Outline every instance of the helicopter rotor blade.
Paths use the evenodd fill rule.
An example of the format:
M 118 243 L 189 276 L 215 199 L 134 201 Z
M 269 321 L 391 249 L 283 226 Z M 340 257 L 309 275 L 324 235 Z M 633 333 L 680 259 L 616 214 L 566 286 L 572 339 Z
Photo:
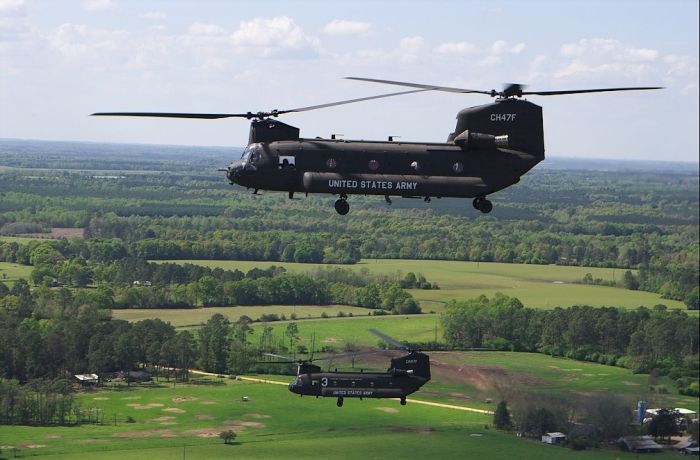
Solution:
M 517 84 L 513 83 L 504 85 L 504 90 L 499 92 L 495 90 L 486 91 L 431 85 L 421 84 L 388 80 L 354 77 L 345 77 L 348 79 L 388 84 L 433 90 L 457 93 L 475 93 L 486 94 L 492 96 L 508 97 L 528 95 L 540 95 L 545 96 L 587 93 L 608 92 L 663 89 L 663 87 L 627 87 L 601 88 L 574 90 L 540 91 L 523 91 L 526 85 Z
M 433 90 L 457 93 L 477 93 L 490 95 L 492 91 L 487 91 L 467 89 L 433 85 L 420 84 L 414 83 L 369 78 L 355 77 L 344 77 L 347 79 L 370 82 L 388 84 L 418 88 L 427 91 Z
M 286 110 L 276 111 L 276 114 L 280 114 L 296 112 L 301 112 L 319 109 L 329 107 L 359 102 L 376 99 L 409 94 L 421 92 L 430 91 L 432 88 L 423 88 L 425 89 L 420 89 L 405 91 L 389 93 L 353 99 L 334 102 L 298 108 Z
M 220 114 L 206 113 L 181 113 L 159 112 L 98 112 L 90 115 L 93 116 L 117 116 L 140 117 L 169 118 L 209 119 L 216 119 L 236 117 L 243 118 L 252 118 L 257 115 L 249 112 L 233 114 L 227 113 Z
M 406 345 L 397 341 L 375 329 L 369 329 L 369 333 L 370 332 L 382 340 L 398 349 L 402 349 L 407 350 L 409 347 Z
M 430 87 L 426 89 L 420 89 L 382 94 L 378 95 L 339 101 L 315 105 L 283 110 L 262 111 L 258 112 L 234 113 L 192 113 L 170 112 L 97 112 L 90 115 L 93 116 L 115 116 L 138 117 L 165 118 L 208 119 L 237 118 L 243 118 L 250 119 L 254 118 L 261 119 L 272 116 L 276 117 L 283 114 L 301 112 L 342 105 L 371 100 L 420 92 L 429 91 Z
M 286 356 L 269 353 L 265 353 L 262 355 L 272 357 L 285 360 L 286 362 L 293 363 L 297 361 L 287 356 Z
M 611 92 L 645 90 L 651 90 L 662 89 L 665 87 L 619 87 L 615 88 L 600 88 L 590 89 L 570 90 L 548 91 L 523 91 L 522 94 L 525 95 L 541 95 L 543 96 L 556 95 L 577 94 L 584 93 Z

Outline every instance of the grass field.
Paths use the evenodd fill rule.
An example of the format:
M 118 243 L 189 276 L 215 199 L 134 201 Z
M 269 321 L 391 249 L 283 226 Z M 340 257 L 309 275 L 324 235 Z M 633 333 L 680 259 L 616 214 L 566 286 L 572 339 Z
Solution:
M 134 321 L 157 318 L 170 322 L 174 326 L 180 328 L 198 326 L 206 322 L 213 314 L 220 313 L 227 317 L 232 322 L 245 315 L 255 320 L 264 314 L 275 314 L 290 319 L 294 313 L 299 321 L 311 318 L 321 318 L 324 313 L 330 317 L 336 317 L 340 311 L 347 315 L 351 313 L 355 316 L 366 316 L 374 310 L 359 307 L 341 306 L 238 306 L 236 307 L 211 307 L 192 309 L 121 309 L 112 311 L 113 318 Z
M 641 306 L 652 307 L 657 304 L 664 304 L 671 308 L 686 309 L 682 302 L 665 299 L 654 293 L 595 285 L 573 284 L 590 272 L 594 279 L 599 278 L 607 281 L 620 280 L 626 270 L 603 268 L 562 266 L 448 261 L 378 259 L 374 260 L 364 260 L 354 265 L 337 265 L 341 267 L 356 270 L 366 269 L 375 274 L 421 273 L 431 282 L 438 283 L 440 290 L 411 290 L 412 295 L 421 302 L 424 311 L 440 312 L 447 301 L 454 299 L 469 299 L 484 294 L 491 297 L 498 292 L 520 299 L 526 306 L 549 309 L 559 306 L 565 307 L 574 305 L 611 306 L 634 308 Z M 308 271 L 318 265 L 308 264 L 268 262 L 188 260 L 169 262 L 197 264 L 214 268 L 237 269 L 246 272 L 254 267 L 263 268 L 273 265 L 284 266 L 288 271 L 296 273 Z
M 410 403 L 403 407 L 393 400 L 349 399 L 343 408 L 337 408 L 332 398 L 301 398 L 291 395 L 285 386 L 224 380 L 224 384 L 217 386 L 173 385 L 165 384 L 160 388 L 136 388 L 128 390 L 91 392 L 78 396 L 83 408 L 98 407 L 104 424 L 69 427 L 42 427 L 4 426 L 0 428 L 0 437 L 4 456 L 12 457 L 11 447 L 19 448 L 18 457 L 40 456 L 49 459 L 160 459 L 183 458 L 193 459 L 240 458 L 271 459 L 294 458 L 310 453 L 320 458 L 357 459 L 421 458 L 558 459 L 633 459 L 634 455 L 612 450 L 593 450 L 577 452 L 498 432 L 489 427 L 492 416 Z M 232 429 L 238 433 L 235 445 L 224 445 L 217 433 L 225 429 Z M 674 457 L 678 454 L 660 454 L 654 458 Z M 134 423 L 125 423 L 127 415 Z
M 28 280 L 33 269 L 33 266 L 28 266 L 17 264 L 5 262 L 0 262 L 0 281 L 10 281 L 15 280 L 19 278 L 24 278 Z

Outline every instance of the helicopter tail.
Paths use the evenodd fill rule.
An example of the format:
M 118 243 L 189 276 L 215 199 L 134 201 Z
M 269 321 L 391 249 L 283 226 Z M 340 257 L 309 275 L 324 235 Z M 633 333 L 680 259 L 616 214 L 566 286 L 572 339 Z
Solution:
M 544 141 L 542 111 L 541 107 L 526 100 L 512 99 L 503 99 L 495 103 L 464 109 L 458 113 L 455 131 L 448 138 L 448 142 L 455 142 L 464 150 L 474 150 L 504 148 L 523 152 L 534 156 L 540 159 L 544 159 Z
M 391 360 L 391 369 L 411 375 L 423 378 L 427 380 L 431 379 L 429 356 L 417 351 L 411 351 L 408 355 L 402 356 Z

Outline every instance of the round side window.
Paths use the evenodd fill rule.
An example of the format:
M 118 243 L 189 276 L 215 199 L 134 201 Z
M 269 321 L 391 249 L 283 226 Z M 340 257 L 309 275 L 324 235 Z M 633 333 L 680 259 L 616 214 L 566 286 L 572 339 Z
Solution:
M 379 162 L 376 160 L 371 160 L 368 162 L 368 166 L 370 170 L 375 171 L 379 168 Z
M 453 171 L 454 172 L 458 174 L 463 172 L 464 168 L 463 164 L 460 162 L 455 162 L 452 167 Z
M 337 162 L 334 158 L 330 158 L 326 161 L 326 165 L 328 169 L 335 169 L 337 166 Z

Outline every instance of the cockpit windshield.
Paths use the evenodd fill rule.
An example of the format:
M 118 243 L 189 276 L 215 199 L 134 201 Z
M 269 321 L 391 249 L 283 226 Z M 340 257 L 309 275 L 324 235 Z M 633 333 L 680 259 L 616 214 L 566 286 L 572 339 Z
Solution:
M 244 151 L 241 158 L 245 162 L 256 163 L 260 158 L 263 150 L 262 146 L 258 143 L 254 143 L 247 146 Z

